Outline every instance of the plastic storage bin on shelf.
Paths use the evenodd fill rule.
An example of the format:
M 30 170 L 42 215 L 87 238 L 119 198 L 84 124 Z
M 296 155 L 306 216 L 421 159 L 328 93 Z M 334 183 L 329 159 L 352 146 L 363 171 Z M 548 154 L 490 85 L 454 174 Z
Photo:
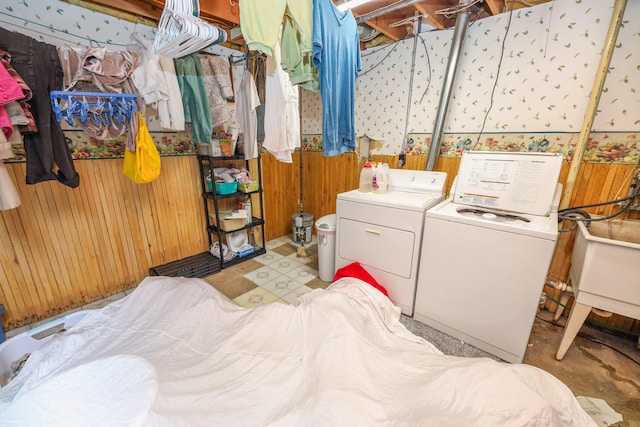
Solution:
M 231 182 L 215 182 L 215 185 L 217 194 L 224 195 L 232 194 L 236 192 L 238 187 L 238 183 L 235 181 Z
M 332 282 L 335 275 L 335 259 L 336 225 L 337 217 L 335 213 L 321 217 L 315 224 L 318 238 L 318 254 L 319 276 L 320 280 L 327 282 Z
M 216 221 L 216 217 L 215 212 L 209 212 L 211 224 L 219 228 L 224 231 L 233 231 L 238 230 L 244 227 L 246 222 L 246 217 L 240 217 L 237 215 L 233 215 L 232 211 L 219 211 L 220 224 L 218 225 Z M 235 212 L 238 214 L 238 211 Z

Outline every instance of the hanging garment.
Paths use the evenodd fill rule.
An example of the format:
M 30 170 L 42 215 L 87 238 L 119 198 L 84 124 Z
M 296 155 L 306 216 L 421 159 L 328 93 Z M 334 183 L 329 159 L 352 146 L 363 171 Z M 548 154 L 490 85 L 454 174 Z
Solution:
M 17 208 L 21 203 L 18 193 L 15 187 L 14 183 L 9 174 L 4 163 L 0 161 L 0 210 L 7 210 Z
M 200 53 L 200 59 L 203 73 L 203 77 L 212 119 L 212 126 L 218 126 L 230 120 L 232 116 L 228 104 L 228 100 L 234 97 L 230 76 L 230 64 L 228 58 L 205 53 Z
M 4 104 L 24 98 L 25 96 L 21 88 L 14 78 L 10 75 L 8 71 L 4 66 L 0 66 L 0 105 Z
M 298 96 L 298 89 L 293 86 L 288 74 L 282 68 L 280 64 L 280 47 L 277 43 L 272 56 L 267 58 L 266 67 L 266 95 L 264 129 L 265 133 L 263 147 L 271 153 L 277 160 L 287 163 L 292 163 L 292 154 L 296 148 L 300 146 L 300 124 L 298 107 L 299 103 Z
M 64 83 L 66 89 L 81 92 L 97 92 L 137 94 L 130 77 L 138 62 L 138 58 L 135 53 L 126 51 L 118 52 L 101 47 L 95 48 L 59 46 L 57 51 L 64 68 Z M 119 122 L 113 119 L 108 123 L 96 123 L 91 121 L 77 124 L 93 137 L 100 140 L 112 140 L 127 132 L 127 150 L 135 151 L 136 134 L 138 129 L 137 115 L 133 115 L 131 120 L 127 122 Z M 138 108 L 144 104 L 143 102 L 138 102 Z
M 5 108 L 10 119 L 12 125 L 28 125 L 33 118 L 30 118 L 26 116 L 23 109 L 21 105 L 18 101 L 13 101 L 6 104 Z
M 12 142 L 7 138 L 3 132 L 0 132 L 0 161 L 6 159 L 15 157 L 12 148 Z M 13 134 L 12 137 L 13 139 Z
M 13 131 L 13 127 L 9 115 L 4 106 L 9 103 L 24 98 L 24 95 L 20 87 L 13 77 L 9 73 L 4 66 L 0 66 L 0 128 L 3 131 L 6 138 L 10 138 Z
M 21 123 L 20 131 L 23 133 L 33 132 L 37 132 L 37 127 L 33 116 L 30 111 L 30 107 L 27 103 L 32 97 L 32 90 L 26 83 L 23 78 L 19 75 L 11 65 L 11 55 L 6 51 L 0 49 L 0 62 L 22 90 L 24 96 L 17 101 L 22 109 L 22 114 L 28 118 L 27 123 Z M 8 111 L 9 115 L 14 115 Z
M 174 59 L 177 78 L 180 89 L 184 109 L 185 121 L 192 124 L 193 130 L 194 143 L 210 143 L 213 129 L 210 110 L 203 78 L 201 62 L 197 53 Z
M 245 70 L 240 86 L 236 95 L 236 113 L 239 124 L 243 133 L 244 143 L 244 155 L 245 159 L 257 158 L 259 153 L 257 142 L 257 125 L 256 108 L 260 105 L 260 101 L 253 76 L 250 72 Z
M 350 10 L 341 13 L 331 0 L 314 0 L 314 11 L 313 62 L 318 67 L 320 80 L 320 90 L 322 105 L 323 153 L 327 156 L 333 156 L 356 148 L 355 127 L 355 84 L 358 73 L 361 69 L 361 62 L 357 24 Z
M 17 125 L 14 125 L 14 131 L 11 136 L 8 140 L 13 150 L 13 147 L 18 147 L 19 150 L 22 146 L 23 146 L 24 142 L 23 136 L 19 130 Z M 12 150 L 12 154 L 11 158 L 15 156 Z
M 131 78 L 134 85 L 146 104 L 152 106 L 158 113 L 161 127 L 166 130 L 175 131 L 184 131 L 185 127 L 184 120 L 184 109 L 176 75 L 174 63 L 171 59 L 155 53 L 153 49 L 153 41 L 145 39 L 140 33 L 134 33 L 130 35 L 132 43 L 126 46 L 128 50 L 138 55 L 138 64 L 131 74 Z
M 313 63 L 312 57 L 313 45 L 313 0 L 297 0 L 289 3 L 284 15 L 281 46 L 281 63 L 284 70 L 288 73 L 292 83 L 313 91 L 319 91 L 319 80 L 318 69 Z
M 7 112 L 4 105 L 0 104 L 0 130 L 6 140 L 11 137 L 14 130 L 11 121 L 10 117 Z
M 313 0 L 277 0 L 273 1 L 255 0 L 243 0 L 240 10 L 240 23 L 243 36 L 249 50 L 257 50 L 271 56 L 281 34 L 281 55 L 282 65 L 289 74 L 293 83 L 315 91 L 319 89 L 317 69 L 311 58 L 313 46 Z
M 33 98 L 29 101 L 32 113 L 37 126 L 37 133 L 23 133 L 26 158 L 26 184 L 34 184 L 49 180 L 57 180 L 64 185 L 74 188 L 78 186 L 80 179 L 74 167 L 70 148 L 61 129 L 60 125 L 53 116 L 49 92 L 63 89 L 63 73 L 61 63 L 54 46 L 39 42 L 28 36 L 0 28 L 0 48 L 11 53 L 11 65 L 33 91 Z
M 11 56 L 9 52 L 0 49 L 0 61 L 6 70 L 23 92 L 23 97 L 24 101 L 29 101 L 32 97 L 32 93 L 31 89 L 22 78 L 15 70 L 11 65 Z

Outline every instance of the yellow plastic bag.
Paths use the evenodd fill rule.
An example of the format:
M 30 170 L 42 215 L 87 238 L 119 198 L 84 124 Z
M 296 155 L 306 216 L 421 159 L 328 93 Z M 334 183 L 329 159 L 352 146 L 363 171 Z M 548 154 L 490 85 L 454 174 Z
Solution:
M 136 141 L 136 151 L 134 152 L 125 149 L 123 172 L 126 176 L 136 183 L 148 183 L 154 181 L 160 174 L 161 163 L 160 156 L 154 143 L 141 113 L 138 113 L 139 126 Z

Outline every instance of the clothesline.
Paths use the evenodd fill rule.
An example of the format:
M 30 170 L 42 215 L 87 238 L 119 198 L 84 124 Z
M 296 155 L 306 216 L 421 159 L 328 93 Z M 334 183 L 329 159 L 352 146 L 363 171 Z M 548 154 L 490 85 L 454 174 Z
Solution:
M 91 46 L 107 46 L 125 48 L 129 46 L 129 43 L 118 43 L 108 40 L 98 40 L 84 35 L 76 34 L 67 30 L 63 30 L 49 25 L 45 25 L 41 23 L 10 14 L 0 10 L 0 14 L 13 19 L 18 20 L 22 23 L 28 23 L 30 31 L 37 34 L 53 38 L 59 40 L 64 44 L 72 44 L 82 42 L 87 43 Z M 261 55 L 260 53 L 252 53 L 254 54 L 244 55 L 238 57 L 232 54 L 229 55 L 230 63 L 233 65 Z M 12 22 L 4 19 L 0 19 L 0 23 L 10 27 L 18 28 L 19 26 L 16 22 Z M 207 53 L 218 54 L 213 52 L 208 52 L 208 48 L 202 51 Z M 72 37 L 80 40 L 71 40 Z M 135 29 L 131 32 L 136 32 Z M 42 28 L 45 30 L 38 30 Z
M 110 41 L 101 41 L 85 36 L 72 33 L 67 30 L 63 30 L 19 17 L 0 11 L 0 15 L 4 15 L 17 20 L 47 29 L 44 31 L 39 31 L 33 28 L 30 28 L 31 31 L 38 34 L 58 39 L 64 42 L 73 43 L 69 38 L 60 37 L 55 34 L 59 33 L 68 36 L 75 37 L 91 44 L 94 43 L 101 47 L 105 45 L 110 46 L 126 47 L 126 45 L 112 42 Z M 15 23 L 0 19 L 0 23 L 15 27 L 19 27 Z

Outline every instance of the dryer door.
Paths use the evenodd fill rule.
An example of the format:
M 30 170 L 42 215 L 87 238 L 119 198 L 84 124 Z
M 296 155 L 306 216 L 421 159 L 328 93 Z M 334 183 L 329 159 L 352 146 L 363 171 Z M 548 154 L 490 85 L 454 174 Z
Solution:
M 422 238 L 422 228 L 424 220 L 424 212 L 365 203 L 360 203 L 338 199 L 337 204 L 336 255 L 335 261 L 337 269 L 353 262 L 360 262 L 378 282 L 387 289 L 390 299 L 399 306 L 404 314 L 412 315 L 418 271 L 418 263 Z
M 413 232 L 387 227 L 383 225 L 363 222 L 345 218 L 340 218 L 340 225 L 341 238 L 337 249 L 340 257 L 347 260 L 358 261 L 363 265 L 376 268 L 399 277 L 407 278 L 411 277 L 413 249 L 416 236 Z

